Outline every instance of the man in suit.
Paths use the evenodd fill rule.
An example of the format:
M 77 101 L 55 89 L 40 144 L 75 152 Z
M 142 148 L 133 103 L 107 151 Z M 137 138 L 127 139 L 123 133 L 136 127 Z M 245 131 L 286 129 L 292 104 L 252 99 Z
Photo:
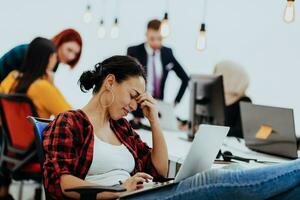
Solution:
M 166 47 L 162 45 L 162 36 L 160 32 L 161 21 L 154 19 L 149 22 L 147 26 L 146 38 L 147 40 L 146 42 L 136 46 L 129 47 L 127 51 L 127 55 L 134 57 L 144 66 L 147 74 L 147 90 L 155 99 L 163 100 L 164 96 L 165 83 L 169 72 L 173 70 L 181 81 L 181 85 L 176 97 L 174 101 L 174 105 L 179 103 L 188 85 L 189 77 L 173 55 L 171 48 Z M 135 117 L 133 126 L 137 128 L 143 115 L 140 109 L 137 109 L 137 111 L 133 113 Z

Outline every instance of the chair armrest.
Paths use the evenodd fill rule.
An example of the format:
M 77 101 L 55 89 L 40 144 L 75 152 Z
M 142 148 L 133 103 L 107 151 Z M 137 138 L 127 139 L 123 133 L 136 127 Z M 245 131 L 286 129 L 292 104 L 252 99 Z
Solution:
M 115 185 L 113 186 L 83 186 L 71 188 L 65 189 L 65 192 L 78 192 L 80 195 L 80 199 L 86 200 L 87 199 L 96 199 L 97 193 L 104 192 L 122 192 L 126 191 L 126 189 L 120 185 Z

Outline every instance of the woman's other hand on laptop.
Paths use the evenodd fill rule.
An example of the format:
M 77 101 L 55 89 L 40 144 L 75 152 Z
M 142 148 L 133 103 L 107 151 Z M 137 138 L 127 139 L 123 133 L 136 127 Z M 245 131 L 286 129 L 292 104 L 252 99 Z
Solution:
M 154 178 L 150 175 L 142 172 L 138 172 L 133 176 L 129 178 L 123 183 L 122 184 L 123 187 L 126 188 L 127 191 L 125 192 L 131 192 L 140 189 L 144 187 L 143 184 L 145 182 L 147 182 L 153 179 Z

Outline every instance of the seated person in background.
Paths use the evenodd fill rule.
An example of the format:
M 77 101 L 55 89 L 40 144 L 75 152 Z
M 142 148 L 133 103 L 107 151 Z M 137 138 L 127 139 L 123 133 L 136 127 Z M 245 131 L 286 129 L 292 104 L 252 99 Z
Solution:
M 249 79 L 247 74 L 243 67 L 231 61 L 224 61 L 217 64 L 214 69 L 214 75 L 223 75 L 224 90 L 226 107 L 225 108 L 225 125 L 230 126 L 230 130 L 228 136 L 232 136 L 236 137 L 243 138 L 241 123 L 241 119 L 239 103 L 241 101 L 251 102 L 251 100 L 245 93 L 248 87 L 249 83 Z
M 53 70 L 57 62 L 57 58 L 55 46 L 50 40 L 44 38 L 38 37 L 33 40 L 29 45 L 27 53 L 23 64 L 20 70 L 15 70 L 9 73 L 9 75 L 1 82 L 0 87 L 0 92 L 5 93 L 21 93 L 26 94 L 33 102 L 37 110 L 38 116 L 44 118 L 48 118 L 52 115 L 56 115 L 64 111 L 71 109 L 71 107 L 66 101 L 60 92 L 53 84 Z
M 57 63 L 57 59 L 55 45 L 48 39 L 37 37 L 29 44 L 27 53 L 23 65 L 19 70 L 15 70 L 9 73 L 9 74 L 0 84 L 0 92 L 6 94 L 19 93 L 26 94 L 32 101 L 37 111 L 39 117 L 48 118 L 52 115 L 56 115 L 60 113 L 71 109 L 71 106 L 66 101 L 58 89 L 53 84 L 53 69 Z M 8 193 L 8 188 L 11 182 L 10 178 L 2 175 L 0 175 L 0 198 L 9 199 L 13 199 Z
M 179 63 L 174 56 L 171 48 L 166 47 L 162 45 L 162 37 L 160 29 L 161 24 L 160 20 L 155 19 L 150 21 L 147 26 L 146 37 L 147 41 L 143 43 L 136 46 L 129 47 L 127 51 L 127 55 L 131 56 L 137 59 L 145 68 L 147 76 L 147 91 L 156 99 L 163 100 L 165 93 L 165 85 L 168 75 L 171 70 L 175 72 L 177 76 L 181 81 L 181 85 L 177 95 L 174 101 L 174 105 L 179 103 L 188 85 L 189 78 L 183 68 Z M 135 118 L 131 123 L 135 128 L 139 128 L 140 119 L 144 116 L 139 108 L 133 114 Z
M 68 64 L 73 69 L 78 62 L 81 55 L 82 44 L 82 40 L 80 34 L 76 31 L 72 29 L 66 29 L 56 35 L 52 38 L 52 42 L 55 44 L 57 51 L 57 55 L 58 61 L 56 65 L 53 69 L 54 73 L 56 71 L 60 61 L 61 63 Z M 23 44 L 15 47 L 1 57 L 0 58 L 0 83 L 12 70 L 19 70 L 21 67 L 29 45 L 27 44 Z
M 150 94 L 145 93 L 145 74 L 142 66 L 133 59 L 126 56 L 113 56 L 96 65 L 94 70 L 84 72 L 79 79 L 81 90 L 86 91 L 93 89 L 93 96 L 86 106 L 81 109 L 60 114 L 49 125 L 43 132 L 44 168 L 44 174 L 43 178 L 45 190 L 57 200 L 66 197 L 78 199 L 80 194 L 73 192 L 65 192 L 65 189 L 78 186 L 107 185 L 121 184 L 128 192 L 143 188 L 143 183 L 154 178 L 154 180 L 163 181 L 168 172 L 168 152 L 165 140 L 158 123 L 158 114 L 155 101 Z M 283 194 L 283 199 L 286 195 L 297 197 L 300 193 L 300 159 L 284 164 L 271 166 L 257 169 L 233 171 L 229 170 L 210 170 L 197 174 L 178 183 L 165 188 L 160 188 L 147 193 L 141 193 L 128 198 L 138 200 L 161 199 L 185 199 L 189 200 L 196 199 L 231 199 L 235 200 L 242 199 L 266 199 Z M 146 118 L 150 121 L 152 132 L 153 149 L 149 148 L 140 138 L 124 117 L 130 112 L 136 109 L 139 103 Z M 113 199 L 119 197 L 120 193 L 104 192 L 97 195 L 97 199 Z

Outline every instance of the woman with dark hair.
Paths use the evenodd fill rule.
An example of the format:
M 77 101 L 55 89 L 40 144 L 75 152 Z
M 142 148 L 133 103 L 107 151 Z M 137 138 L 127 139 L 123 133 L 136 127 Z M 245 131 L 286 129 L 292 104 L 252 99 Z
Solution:
M 23 65 L 19 70 L 15 70 L 9 73 L 9 74 L 0 84 L 0 92 L 5 93 L 21 93 L 26 94 L 32 101 L 38 113 L 39 117 L 48 118 L 52 115 L 56 115 L 62 112 L 69 110 L 71 108 L 57 88 L 53 84 L 53 69 L 57 62 L 57 58 L 55 45 L 50 40 L 39 37 L 36 38 L 29 44 Z M 13 199 L 8 193 L 8 187 L 11 181 L 7 176 L 0 175 L 0 198 L 9 199 Z
M 57 52 L 57 57 L 58 61 L 53 70 L 55 72 L 60 62 L 67 64 L 73 69 L 80 59 L 82 47 L 82 41 L 81 37 L 79 33 L 73 29 L 66 29 L 54 36 L 52 40 L 55 45 Z M 11 71 L 20 69 L 28 48 L 28 44 L 23 44 L 15 47 L 5 54 L 0 58 L 0 83 Z
M 44 170 L 43 178 L 45 190 L 55 199 L 61 199 L 65 197 L 79 199 L 79 194 L 72 192 L 65 192 L 65 189 L 78 186 L 107 185 L 121 184 L 129 192 L 143 188 L 143 183 L 153 178 L 156 181 L 164 181 L 168 171 L 168 156 L 167 147 L 161 130 L 158 123 L 158 114 L 153 97 L 145 92 L 145 74 L 142 66 L 133 58 L 125 56 L 113 56 L 96 65 L 94 70 L 84 72 L 79 79 L 80 88 L 85 92 L 93 88 L 93 96 L 86 106 L 81 109 L 59 114 L 43 132 Z M 153 199 L 265 199 L 283 194 L 280 198 L 296 196 L 300 194 L 300 159 L 286 164 L 276 165 L 259 169 L 234 171 L 230 170 L 211 170 L 197 174 L 174 185 L 149 192 L 137 194 L 128 199 L 139 199 L 144 200 Z M 124 117 L 130 112 L 136 109 L 139 103 L 145 116 L 150 122 L 151 127 L 153 148 L 149 148 L 140 138 Z M 103 192 L 97 195 L 97 199 L 109 199 L 118 198 L 122 193 Z
M 29 45 L 27 53 L 23 64 L 20 70 L 14 70 L 1 82 L 0 87 L 0 91 L 3 93 L 22 93 L 26 94 L 33 102 L 37 110 L 39 117 L 48 118 L 52 115 L 56 115 L 71 108 L 57 88 L 53 84 L 53 70 L 57 62 L 56 49 L 54 44 L 49 40 L 44 38 L 38 37 L 33 40 Z

